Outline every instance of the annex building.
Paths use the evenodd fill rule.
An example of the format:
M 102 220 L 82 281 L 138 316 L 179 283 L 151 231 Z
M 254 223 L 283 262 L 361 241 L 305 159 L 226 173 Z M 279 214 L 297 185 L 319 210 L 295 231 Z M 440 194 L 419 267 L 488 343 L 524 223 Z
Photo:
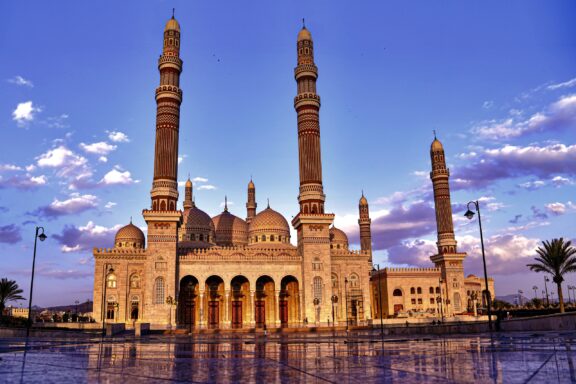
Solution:
M 153 177 L 150 207 L 141 211 L 148 227 L 147 234 L 131 223 L 117 231 L 113 248 L 94 248 L 95 269 L 94 280 L 94 318 L 98 321 L 127 323 L 146 322 L 155 327 L 214 328 L 294 327 L 306 325 L 328 326 L 334 323 L 368 324 L 373 318 L 373 308 L 388 317 L 409 311 L 419 311 L 434 315 L 439 309 L 436 299 L 441 293 L 454 300 L 451 309 L 453 313 L 465 312 L 467 289 L 481 290 L 476 278 L 465 278 L 462 264 L 465 254 L 457 252 L 452 223 L 448 179 L 441 144 L 436 139 L 432 145 L 433 180 L 438 224 L 438 254 L 432 257 L 435 269 L 383 269 L 379 275 L 373 274 L 369 203 L 363 194 L 359 201 L 360 250 L 350 250 L 347 235 L 333 226 L 334 214 L 325 212 L 325 194 L 323 189 L 319 122 L 320 100 L 316 87 L 318 71 L 314 61 L 314 44 L 309 30 L 303 27 L 297 36 L 297 65 L 294 71 L 297 89 L 294 105 L 297 116 L 299 175 L 299 208 L 291 223 L 269 206 L 257 211 L 256 187 L 252 179 L 247 185 L 246 219 L 233 215 L 226 206 L 221 214 L 211 217 L 195 204 L 191 180 L 186 181 L 184 199 L 180 210 L 177 179 L 180 108 L 182 97 L 179 81 L 182 70 L 180 55 L 181 32 L 179 23 L 173 17 L 167 22 L 163 36 L 163 50 L 158 62 L 161 83 L 155 92 L 157 106 Z M 377 285 L 370 286 L 370 276 L 381 282 L 381 301 Z M 297 233 L 296 246 L 291 243 L 290 223 Z

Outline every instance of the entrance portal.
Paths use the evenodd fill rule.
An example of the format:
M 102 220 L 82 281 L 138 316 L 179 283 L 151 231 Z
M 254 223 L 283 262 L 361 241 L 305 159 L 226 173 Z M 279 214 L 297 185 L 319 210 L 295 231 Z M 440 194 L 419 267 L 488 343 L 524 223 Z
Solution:
M 288 301 L 286 300 L 281 300 L 280 303 L 280 314 L 281 326 L 283 327 L 287 327 L 289 319 L 288 318 Z
M 260 328 L 264 327 L 266 323 L 265 316 L 265 301 L 263 300 L 257 300 L 255 303 L 255 317 L 256 327 Z
M 243 323 L 242 314 L 242 301 L 236 300 L 232 302 L 232 328 L 241 328 Z
M 209 304 L 208 309 L 208 324 L 209 328 L 218 328 L 219 324 L 219 301 L 212 300 L 207 304 Z

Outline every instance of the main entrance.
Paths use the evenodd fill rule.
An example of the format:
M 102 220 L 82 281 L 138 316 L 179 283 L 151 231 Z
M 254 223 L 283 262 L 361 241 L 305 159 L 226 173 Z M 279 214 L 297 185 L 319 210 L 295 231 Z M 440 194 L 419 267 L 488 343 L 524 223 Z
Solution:
M 189 275 L 181 279 L 180 286 L 178 299 L 177 316 L 177 323 L 180 328 L 191 329 L 197 324 L 197 302 L 199 285 L 198 284 L 198 280 L 194 277 Z

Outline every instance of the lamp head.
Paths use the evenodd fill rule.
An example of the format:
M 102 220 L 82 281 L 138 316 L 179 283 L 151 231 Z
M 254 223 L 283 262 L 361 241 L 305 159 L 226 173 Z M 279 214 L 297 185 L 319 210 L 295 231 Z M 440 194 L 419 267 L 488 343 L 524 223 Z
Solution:
M 470 220 L 474 217 L 474 212 L 472 212 L 469 208 L 464 215 L 464 216 Z
M 42 233 L 37 237 L 41 240 L 39 241 L 43 241 L 46 240 L 47 237 L 48 236 L 43 233 Z

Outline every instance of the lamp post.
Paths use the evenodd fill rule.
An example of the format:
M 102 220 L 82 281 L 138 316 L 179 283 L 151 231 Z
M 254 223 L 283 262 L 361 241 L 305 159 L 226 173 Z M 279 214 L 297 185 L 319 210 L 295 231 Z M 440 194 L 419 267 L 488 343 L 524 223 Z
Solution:
M 347 333 L 349 329 L 348 318 L 348 306 L 347 289 L 348 280 L 346 277 L 344 281 L 345 283 L 345 296 L 346 322 L 346 331 Z
M 171 329 L 172 328 L 171 317 L 172 310 L 172 306 L 177 304 L 177 302 L 170 294 L 166 299 L 166 304 L 170 305 L 169 306 L 169 329 Z
M 440 277 L 439 281 L 439 285 L 440 295 L 437 299 L 437 300 L 440 304 L 440 309 L 442 324 L 444 321 L 444 317 L 443 304 L 442 289 L 442 285 L 443 281 Z
M 550 305 L 549 297 L 547 287 L 547 282 L 549 282 L 550 281 L 548 277 L 546 276 L 544 276 L 544 280 L 545 286 L 546 297 L 547 307 L 551 306 Z
M 35 268 L 35 262 L 37 245 L 37 241 L 38 237 L 42 242 L 48 237 L 44 232 L 44 228 L 36 226 L 35 231 L 35 236 L 33 256 L 32 270 L 31 274 L 30 293 L 28 313 L 27 320 L 27 326 L 26 337 L 28 338 L 32 321 L 31 318 L 32 308 L 33 288 Z
M 376 268 L 373 267 L 372 272 L 378 274 L 378 310 L 380 317 L 380 332 L 382 340 L 383 341 L 384 332 L 383 327 L 383 323 L 382 304 L 381 283 L 381 275 L 379 272 L 379 264 L 374 264 Z
M 538 298 L 537 296 L 537 292 L 538 288 L 537 286 L 533 286 L 532 289 L 534 290 L 535 294 L 534 298 L 536 299 Z
M 470 210 L 470 204 L 473 204 L 478 215 L 479 228 L 480 234 L 481 245 L 483 266 L 485 285 L 486 299 L 488 312 L 488 316 L 489 330 L 492 331 L 492 321 L 491 317 L 492 313 L 491 308 L 491 295 L 489 290 L 487 274 L 485 255 L 482 226 L 481 221 L 481 217 L 479 205 L 478 201 L 470 201 L 467 205 L 467 212 L 463 215 L 470 220 L 474 217 L 474 212 Z

